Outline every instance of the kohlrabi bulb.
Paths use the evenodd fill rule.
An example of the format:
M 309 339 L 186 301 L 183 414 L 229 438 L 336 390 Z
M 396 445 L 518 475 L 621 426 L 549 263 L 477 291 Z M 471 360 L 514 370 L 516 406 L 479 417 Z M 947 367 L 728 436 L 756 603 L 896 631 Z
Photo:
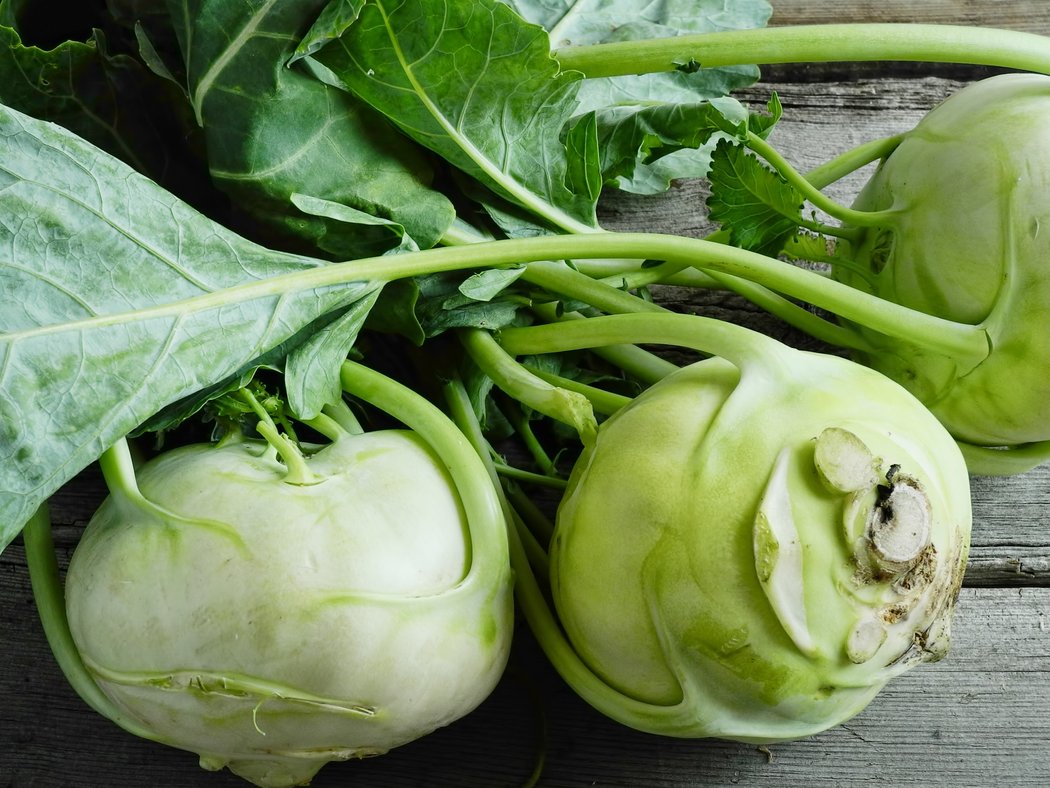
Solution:
M 903 388 L 876 372 L 840 358 L 785 350 L 741 370 L 720 358 L 704 361 L 672 373 L 605 422 L 574 468 L 559 511 L 550 553 L 552 590 L 557 611 L 571 644 L 588 668 L 621 696 L 625 712 L 602 699 L 601 710 L 629 725 L 661 734 L 765 742 L 803 737 L 838 724 L 862 710 L 891 677 L 916 664 L 941 658 L 948 649 L 950 620 L 968 554 L 971 513 L 967 470 L 957 447 L 942 425 Z
M 205 769 L 226 767 L 261 787 L 304 784 L 325 762 L 378 754 L 419 737 L 468 713 L 490 693 L 502 673 L 509 650 L 512 612 L 510 574 L 505 552 L 489 556 L 474 545 L 462 504 L 444 466 L 413 432 L 383 431 L 342 437 L 307 459 L 313 483 L 293 485 L 269 444 L 251 441 L 174 449 L 138 471 L 138 489 L 115 490 L 89 524 L 69 568 L 66 592 L 70 630 L 86 666 L 107 696 L 160 741 L 198 753 Z
M 961 368 L 954 360 L 867 331 L 865 335 L 879 350 L 864 356 L 863 361 L 896 379 L 915 393 L 958 438 L 980 446 L 1009 446 L 1050 439 L 1050 279 L 1044 270 L 1050 255 L 1050 158 L 1050 77 L 1028 73 L 995 76 L 964 88 L 931 111 L 881 163 L 853 206 L 867 211 L 894 210 L 894 217 L 876 227 L 856 228 L 862 235 L 852 255 L 864 271 L 862 276 L 846 265 L 836 270 L 838 278 L 894 302 L 951 320 L 984 325 L 991 349 L 986 359 L 973 369 Z

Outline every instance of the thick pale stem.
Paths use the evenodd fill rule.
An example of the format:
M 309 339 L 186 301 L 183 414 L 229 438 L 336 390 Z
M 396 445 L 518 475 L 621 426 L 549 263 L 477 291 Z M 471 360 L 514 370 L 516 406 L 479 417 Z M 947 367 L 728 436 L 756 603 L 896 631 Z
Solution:
M 808 171 L 805 175 L 806 181 L 817 189 L 822 189 L 853 173 L 863 167 L 887 156 L 900 144 L 905 135 L 899 134 L 863 143 Z
M 531 630 L 551 663 L 570 687 L 586 701 L 606 715 L 637 728 L 650 729 L 656 724 L 672 736 L 677 728 L 687 729 L 694 719 L 688 703 L 669 706 L 661 706 L 645 703 L 626 696 L 607 684 L 586 665 L 570 644 L 548 603 L 529 558 L 521 536 L 528 530 L 522 527 L 509 529 L 510 561 L 515 573 L 515 597 Z M 488 448 L 461 385 L 453 383 L 445 388 L 449 406 L 457 425 L 482 459 L 488 458 Z M 521 523 L 501 488 L 494 469 L 489 462 L 488 469 L 493 487 L 497 490 L 507 521 Z
M 565 323 L 503 329 L 499 334 L 499 342 L 507 352 L 515 355 L 572 351 L 625 341 L 629 338 L 641 343 L 676 345 L 723 358 L 741 368 L 754 366 L 767 369 L 780 352 L 793 352 L 785 346 L 765 335 L 740 326 L 704 316 L 663 313 L 659 314 L 631 314 L 609 315 Z
M 147 740 L 160 741 L 155 735 L 122 712 L 100 688 L 84 664 L 69 628 L 60 573 L 55 555 L 49 515 L 45 504 L 32 517 L 23 530 L 23 539 L 33 595 L 47 641 L 59 667 L 69 683 L 83 701 L 95 711 L 130 733 Z
M 471 539 L 471 565 L 467 576 L 485 585 L 496 586 L 494 578 L 506 573 L 507 529 L 498 497 L 489 481 L 485 466 L 468 441 L 444 413 L 422 396 L 382 374 L 356 362 L 344 361 L 341 370 L 341 382 L 344 389 L 386 412 L 419 434 L 431 447 L 448 470 L 466 513 Z
M 476 364 L 485 372 L 502 391 L 531 408 L 572 427 L 576 430 L 585 444 L 592 442 L 598 427 L 590 403 L 584 395 L 555 386 L 535 375 L 505 352 L 486 330 L 478 329 L 466 329 L 459 333 L 462 344 Z
M 497 241 L 349 261 L 251 282 L 182 301 L 138 311 L 139 316 L 160 317 L 183 314 L 190 302 L 197 310 L 227 304 L 232 299 L 259 298 L 318 288 L 334 287 L 356 282 L 378 283 L 431 273 L 575 258 L 611 258 L 658 259 L 736 276 L 832 312 L 855 323 L 952 358 L 964 372 L 986 359 L 990 347 L 983 327 L 954 322 L 913 310 L 852 288 L 821 275 L 759 254 L 705 240 L 665 234 L 607 232 L 593 235 L 555 235 Z M 80 325 L 93 327 L 119 323 L 126 316 L 115 314 L 60 325 L 64 332 Z M 633 297 L 597 282 L 593 285 L 608 292 L 591 291 L 596 300 Z M 44 327 L 36 332 L 40 336 L 58 328 Z
M 994 66 L 1050 74 L 1050 42 L 1043 36 L 1025 32 L 971 26 L 891 23 L 847 23 L 841 24 L 784 26 L 677 36 L 672 38 L 636 40 L 563 48 L 553 52 L 563 68 L 582 72 L 587 77 L 607 77 L 678 70 L 688 64 L 698 63 L 703 67 L 758 64 L 853 61 L 895 61 L 936 62 Z

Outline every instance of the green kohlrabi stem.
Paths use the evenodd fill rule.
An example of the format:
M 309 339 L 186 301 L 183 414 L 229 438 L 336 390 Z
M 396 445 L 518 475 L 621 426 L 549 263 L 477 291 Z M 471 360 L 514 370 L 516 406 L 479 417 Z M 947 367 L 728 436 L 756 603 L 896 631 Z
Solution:
M 603 232 L 589 235 L 554 235 L 494 241 L 362 259 L 312 268 L 249 282 L 187 299 L 136 311 L 137 316 L 155 318 L 183 314 L 188 305 L 198 309 L 225 306 L 232 300 L 278 296 L 290 292 L 343 286 L 357 282 L 380 283 L 430 273 L 579 258 L 613 258 L 656 259 L 733 275 L 831 311 L 846 319 L 952 358 L 964 373 L 981 362 L 989 352 L 988 336 L 981 327 L 946 320 L 898 305 L 804 269 L 753 252 L 705 240 L 664 234 Z M 36 334 L 116 324 L 127 317 L 116 313 L 38 329 Z M 603 291 L 618 292 L 595 281 L 594 298 L 604 300 Z
M 637 380 L 648 384 L 655 383 L 677 369 L 675 364 L 633 344 L 621 344 L 592 349 L 593 353 L 631 376 Z M 560 312 L 550 304 L 535 304 L 533 310 L 540 319 L 550 323 L 584 319 L 583 315 L 577 312 Z
M 503 483 L 504 493 L 513 506 L 522 521 L 544 547 L 544 552 L 546 552 L 554 533 L 554 524 L 551 520 L 540 508 L 533 497 L 525 493 L 518 485 Z
M 884 224 L 891 224 L 894 218 L 899 212 L 891 210 L 883 211 L 868 211 L 856 210 L 839 204 L 825 195 L 805 176 L 800 173 L 770 144 L 754 133 L 749 133 L 747 145 L 768 163 L 807 200 L 816 208 L 845 223 L 857 227 L 868 227 Z
M 843 348 L 855 350 L 871 350 L 869 343 L 859 334 L 845 327 L 828 321 L 761 285 L 729 274 L 702 272 L 705 281 L 696 284 L 686 281 L 681 283 L 685 286 L 717 287 L 734 292 L 771 314 L 775 315 L 788 324 L 821 341 Z M 624 289 L 631 289 L 657 283 L 676 284 L 675 276 L 687 269 L 680 264 L 663 263 L 659 265 L 639 269 L 603 279 L 604 283 Z M 535 264 L 531 269 L 539 268 L 544 264 Z M 609 311 L 628 311 L 622 309 Z
M 326 403 L 322 408 L 322 413 L 337 422 L 344 431 L 350 434 L 362 434 L 364 430 L 359 421 L 344 399 L 340 398 L 335 401 L 330 403 Z
M 466 514 L 471 542 L 471 564 L 466 576 L 459 586 L 465 588 L 473 581 L 488 587 L 496 587 L 495 577 L 509 572 L 506 562 L 508 528 L 497 493 L 491 482 L 484 462 L 453 422 L 438 408 L 421 395 L 384 375 L 354 361 L 344 361 L 339 372 L 344 390 L 386 412 L 420 435 L 430 446 L 448 470 Z
M 633 236 L 645 245 L 647 259 L 656 258 L 732 275 L 800 299 L 888 335 L 909 341 L 955 359 L 967 371 L 985 359 L 989 351 L 988 337 L 982 328 L 958 323 L 916 311 L 868 294 L 821 275 L 750 251 L 703 240 L 670 235 L 610 234 L 585 238 L 561 237 L 565 241 L 590 241 L 589 250 L 603 246 L 606 241 L 624 241 Z M 604 311 L 612 312 L 663 311 L 660 307 L 598 282 L 587 283 L 567 266 L 538 261 L 528 266 L 523 278 L 557 292 L 583 300 Z
M 639 728 L 650 729 L 657 723 L 671 736 L 677 727 L 686 730 L 693 716 L 688 703 L 665 706 L 649 704 L 626 696 L 607 684 L 590 669 L 573 649 L 553 613 L 529 561 L 523 538 L 527 530 L 500 487 L 495 471 L 489 462 L 488 470 L 493 487 L 499 491 L 499 499 L 507 521 L 518 526 L 509 529 L 509 541 L 511 564 L 515 573 L 515 598 L 529 626 L 547 657 L 566 683 L 586 701 L 608 716 Z M 462 385 L 452 381 L 446 388 L 446 397 L 454 420 L 480 457 L 489 457 L 488 448 Z
M 898 134 L 861 144 L 810 170 L 805 175 L 805 179 L 814 189 L 822 189 L 863 167 L 887 156 L 904 140 L 905 134 Z
M 350 434 L 337 420 L 322 412 L 310 419 L 304 420 L 304 423 L 315 430 L 329 440 L 333 442 Z
M 541 473 L 553 475 L 557 474 L 555 463 L 538 438 L 532 428 L 530 420 L 521 406 L 514 401 L 506 410 L 505 414 L 514 431 L 535 462 Z
M 566 485 L 565 479 L 557 476 L 543 474 L 525 470 L 493 459 L 493 463 L 501 477 L 515 480 L 541 487 L 557 489 L 564 489 Z
M 581 71 L 587 77 L 606 77 L 678 70 L 689 64 L 698 63 L 703 67 L 756 64 L 851 61 L 888 61 L 939 62 L 994 66 L 1050 74 L 1050 40 L 1033 33 L 972 26 L 888 23 L 845 23 L 839 24 L 785 26 L 685 35 L 660 39 L 630 40 L 558 49 L 553 53 L 564 69 Z
M 587 398 L 595 412 L 607 415 L 612 415 L 630 402 L 632 398 L 611 392 L 539 369 L 534 368 L 526 363 L 524 367 L 551 385 L 579 393 Z
M 291 484 L 306 485 L 315 483 L 320 480 L 309 468 L 299 448 L 290 440 L 281 434 L 270 415 L 254 395 L 247 388 L 242 388 L 234 394 L 249 406 L 259 419 L 255 429 L 277 452 L 286 467 L 286 473 L 284 480 Z
M 531 372 L 506 353 L 487 331 L 474 328 L 460 331 L 459 336 L 462 344 L 470 357 L 495 385 L 511 397 L 538 412 L 551 417 L 574 428 L 586 444 L 592 441 L 597 429 L 597 424 L 589 400 L 581 394 L 554 386 Z
M 147 740 L 161 741 L 154 733 L 144 728 L 126 715 L 101 690 L 84 664 L 69 628 L 62 585 L 54 548 L 49 515 L 45 503 L 26 524 L 22 533 L 33 596 L 47 641 L 59 667 L 74 690 L 89 707 L 130 733 Z
M 742 369 L 754 366 L 767 367 L 782 345 L 774 339 L 750 329 L 713 318 L 695 315 L 667 313 L 655 314 L 636 314 L 602 316 L 566 323 L 502 329 L 498 334 L 500 343 L 506 352 L 515 355 L 564 352 L 631 340 L 636 342 L 682 346 L 725 359 Z

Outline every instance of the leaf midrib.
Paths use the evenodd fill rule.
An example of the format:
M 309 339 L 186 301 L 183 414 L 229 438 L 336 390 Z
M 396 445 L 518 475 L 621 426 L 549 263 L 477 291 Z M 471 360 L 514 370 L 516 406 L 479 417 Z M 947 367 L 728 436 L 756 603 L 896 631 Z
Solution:
M 571 233 L 594 233 L 603 231 L 583 223 L 541 198 L 508 175 L 467 137 L 462 134 L 431 98 L 406 57 L 382 0 L 376 0 L 374 4 L 381 17 L 395 56 L 412 89 L 426 110 L 445 133 L 483 173 L 532 212 L 564 230 Z

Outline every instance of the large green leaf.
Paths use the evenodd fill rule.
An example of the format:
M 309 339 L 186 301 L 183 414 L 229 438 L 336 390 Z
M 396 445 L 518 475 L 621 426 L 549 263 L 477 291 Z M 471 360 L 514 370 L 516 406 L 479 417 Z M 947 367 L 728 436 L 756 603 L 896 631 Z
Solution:
M 334 259 L 349 259 L 381 252 L 393 238 L 383 227 L 355 225 L 299 210 L 290 200 L 293 193 L 340 204 L 400 225 L 423 247 L 435 245 L 454 218 L 454 208 L 445 196 L 431 187 L 432 171 L 421 150 L 366 104 L 286 64 L 304 30 L 316 19 L 326 0 L 250 0 L 234 3 L 223 0 L 170 0 L 171 14 L 183 50 L 190 100 L 206 135 L 210 169 L 217 184 L 233 197 L 234 203 L 286 243 L 295 238 L 296 247 Z M 355 3 L 345 2 L 340 7 L 354 12 Z
M 503 197 L 523 207 L 551 228 L 571 232 L 584 232 L 596 229 L 594 185 L 598 166 L 596 147 L 581 159 L 577 149 L 571 166 L 562 134 L 576 109 L 580 74 L 562 72 L 551 56 L 546 31 L 526 22 L 499 0 L 449 0 L 440 4 L 423 0 L 374 0 L 365 4 L 358 19 L 344 29 L 314 28 L 307 39 L 307 47 L 317 50 L 317 41 L 330 41 L 307 58 L 320 78 L 353 92 L 389 117 L 409 135 Z
M 164 86 L 136 60 L 125 54 L 109 54 L 103 33 L 96 28 L 85 41 L 65 41 L 47 50 L 23 39 L 18 20 L 28 1 L 0 0 L 0 102 L 32 116 L 61 124 L 159 181 L 183 181 L 187 175 L 185 159 L 176 172 L 170 167 L 169 130 L 176 122 L 177 115 L 163 99 Z
M 325 314 L 349 305 L 370 288 L 366 285 L 288 288 L 272 280 L 276 275 L 330 268 L 318 260 L 270 251 L 229 232 L 112 157 L 60 127 L 44 123 L 7 108 L 0 108 L 0 291 L 6 295 L 0 301 L 0 547 L 7 544 L 38 505 L 71 476 L 98 457 L 104 449 L 166 405 L 232 376 Z
M 676 71 L 584 80 L 578 94 L 580 113 L 593 112 L 603 144 L 603 171 L 608 182 L 625 191 L 647 194 L 665 191 L 673 179 L 705 177 L 709 167 L 711 150 L 718 136 L 700 135 L 681 122 L 684 116 L 709 112 L 704 106 L 756 81 L 760 73 L 755 65 L 718 68 L 684 68 Z M 767 22 L 772 10 L 767 0 L 742 0 L 730 3 L 719 0 L 668 0 L 656 3 L 645 0 L 505 0 L 529 20 L 547 28 L 555 51 L 563 47 L 760 27 Z M 617 144 L 612 150 L 604 144 L 611 140 Z M 615 159 L 615 168 L 608 167 L 609 159 Z M 633 151 L 625 144 L 638 142 Z
M 547 28 L 553 50 L 568 46 L 653 38 L 666 38 L 678 35 L 760 27 L 766 24 L 773 10 L 767 0 L 664 0 L 658 3 L 647 0 L 504 0 L 526 19 Z M 623 77 L 586 80 L 579 91 L 580 113 L 626 104 L 643 105 L 654 103 L 691 103 L 728 94 L 755 81 L 759 71 L 753 66 L 687 70 Z

